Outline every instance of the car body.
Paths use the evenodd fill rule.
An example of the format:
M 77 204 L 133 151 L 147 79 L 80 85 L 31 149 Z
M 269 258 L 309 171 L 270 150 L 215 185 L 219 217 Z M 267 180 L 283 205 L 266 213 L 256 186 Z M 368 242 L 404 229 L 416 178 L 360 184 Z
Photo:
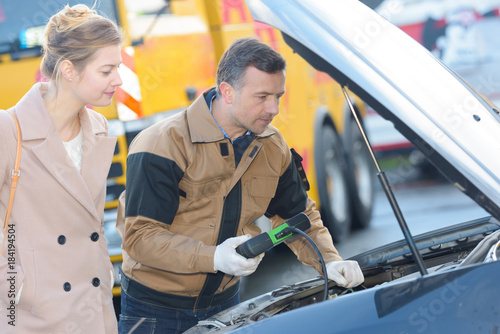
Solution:
M 454 185 L 488 212 L 489 216 L 447 227 L 375 249 L 353 257 L 360 265 L 365 276 L 364 284 L 354 289 L 345 289 L 328 283 L 328 300 L 323 301 L 324 283 L 321 277 L 281 288 L 246 301 L 198 324 L 186 333 L 431 333 L 498 333 L 500 326 L 500 291 L 497 278 L 500 273 L 500 263 L 496 260 L 500 253 L 500 165 L 498 157 L 500 150 L 500 122 L 499 109 L 415 40 L 358 0 L 247 0 L 247 4 L 255 20 L 274 26 L 282 32 L 286 42 L 315 68 L 325 72 L 362 99 L 388 120 L 440 170 Z M 425 268 L 420 268 L 411 251 L 412 239 Z

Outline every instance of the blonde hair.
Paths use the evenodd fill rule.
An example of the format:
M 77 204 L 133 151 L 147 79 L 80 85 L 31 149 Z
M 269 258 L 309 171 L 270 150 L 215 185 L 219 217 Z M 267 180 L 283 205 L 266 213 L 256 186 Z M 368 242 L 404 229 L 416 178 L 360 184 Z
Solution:
M 47 78 L 56 81 L 56 85 L 60 77 L 60 63 L 65 60 L 70 60 L 77 70 L 82 70 L 87 64 L 98 49 L 109 46 L 122 44 L 122 36 L 121 32 L 115 23 L 99 14 L 85 5 L 80 4 L 70 7 L 67 5 L 60 11 L 51 17 L 46 27 L 43 48 L 43 58 L 41 64 L 41 72 Z

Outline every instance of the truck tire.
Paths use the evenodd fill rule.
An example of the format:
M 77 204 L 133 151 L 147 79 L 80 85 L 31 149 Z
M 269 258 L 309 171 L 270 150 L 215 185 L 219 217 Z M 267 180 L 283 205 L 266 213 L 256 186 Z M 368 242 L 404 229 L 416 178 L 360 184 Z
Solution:
M 344 240 L 349 235 L 351 224 L 351 214 L 346 171 L 346 160 L 341 139 L 332 125 L 327 123 L 320 126 L 316 132 L 315 137 L 315 161 L 318 193 L 320 202 L 319 206 L 324 225 L 329 229 L 333 239 L 337 242 Z
M 360 229 L 368 227 L 370 223 L 374 201 L 375 169 L 374 164 L 368 149 L 360 131 L 353 117 L 349 117 L 344 134 L 345 151 L 347 152 L 347 171 L 348 187 L 351 205 L 352 227 L 355 229 Z

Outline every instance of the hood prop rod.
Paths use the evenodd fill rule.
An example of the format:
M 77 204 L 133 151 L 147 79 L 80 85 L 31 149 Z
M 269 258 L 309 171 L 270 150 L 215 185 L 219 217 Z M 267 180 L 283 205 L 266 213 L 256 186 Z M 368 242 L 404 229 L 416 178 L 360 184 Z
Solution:
M 342 85 L 342 90 L 351 112 L 361 133 L 367 147 L 377 170 L 377 175 L 384 191 L 388 199 L 405 238 L 408 245 L 414 258 L 418 268 L 422 276 L 427 275 L 428 273 L 422 257 L 417 248 L 414 240 L 410 232 L 390 185 L 386 176 L 385 172 L 381 170 L 370 143 L 351 102 L 344 85 Z

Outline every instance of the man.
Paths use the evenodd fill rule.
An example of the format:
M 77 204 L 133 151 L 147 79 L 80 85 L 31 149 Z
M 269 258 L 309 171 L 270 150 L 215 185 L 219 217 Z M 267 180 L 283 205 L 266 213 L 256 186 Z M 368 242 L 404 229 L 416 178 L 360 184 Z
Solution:
M 120 333 L 125 333 L 135 326 L 134 333 L 147 331 L 147 327 L 154 325 L 159 332 L 182 332 L 204 319 L 239 302 L 239 276 L 249 275 L 255 271 L 263 256 L 247 259 L 236 253 L 235 248 L 251 237 L 260 234 L 260 230 L 253 222 L 265 214 L 275 227 L 300 212 L 307 214 L 312 223 L 308 233 L 318 246 L 327 264 L 327 275 L 340 285 L 348 287 L 359 285 L 363 280 L 363 274 L 355 261 L 342 261 L 333 245 L 331 237 L 305 190 L 293 159 L 292 154 L 280 132 L 269 124 L 279 112 L 279 102 L 285 91 L 285 60 L 273 49 L 253 38 L 239 39 L 230 46 L 221 59 L 217 72 L 217 87 L 204 92 L 188 109 L 143 131 L 132 143 L 128 159 L 124 225 L 118 226 L 123 242 L 122 311 L 119 327 Z M 286 242 L 302 262 L 315 268 L 321 273 L 322 269 L 313 248 L 301 237 Z

